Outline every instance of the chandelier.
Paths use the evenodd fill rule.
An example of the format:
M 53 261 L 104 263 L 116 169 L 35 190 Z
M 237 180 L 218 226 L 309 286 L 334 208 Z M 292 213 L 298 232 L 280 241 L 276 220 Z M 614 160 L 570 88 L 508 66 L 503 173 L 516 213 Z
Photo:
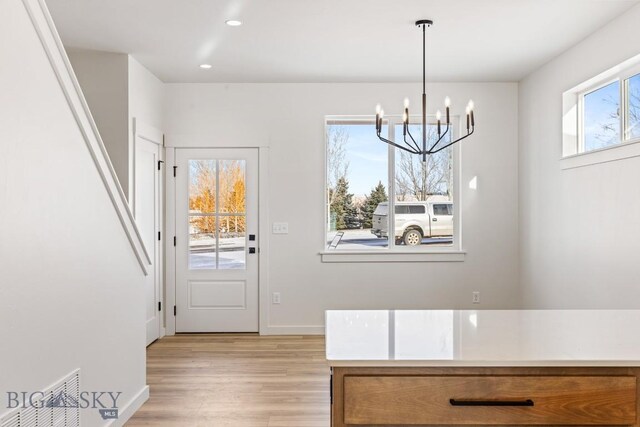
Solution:
M 422 100 L 422 139 L 420 145 L 411 134 L 409 130 L 409 100 L 405 99 L 404 103 L 403 122 L 403 139 L 404 145 L 400 145 L 381 136 L 384 113 L 380 105 L 376 105 L 376 134 L 380 140 L 399 149 L 422 156 L 422 161 L 426 162 L 427 155 L 435 154 L 468 137 L 474 133 L 475 125 L 473 101 L 470 100 L 466 108 L 466 135 L 440 146 L 440 142 L 445 138 L 451 129 L 450 114 L 450 98 L 446 97 L 444 101 L 445 109 L 445 121 L 444 132 L 442 132 L 442 114 L 439 109 L 436 114 L 437 126 L 437 140 L 432 144 L 428 144 L 427 137 L 426 92 L 426 69 L 425 47 L 426 27 L 433 25 L 433 20 L 417 20 L 415 26 L 422 27 L 423 49 L 423 76 L 422 81 L 423 85 Z

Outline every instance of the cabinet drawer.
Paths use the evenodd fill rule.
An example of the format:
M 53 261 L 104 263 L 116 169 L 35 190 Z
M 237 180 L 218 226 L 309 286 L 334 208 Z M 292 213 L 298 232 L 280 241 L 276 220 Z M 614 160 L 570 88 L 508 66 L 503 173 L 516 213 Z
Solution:
M 632 376 L 344 376 L 344 423 L 348 425 L 420 425 L 437 424 L 444 425 L 459 424 L 480 425 L 484 424 L 503 425 L 631 425 L 636 423 L 636 378 Z

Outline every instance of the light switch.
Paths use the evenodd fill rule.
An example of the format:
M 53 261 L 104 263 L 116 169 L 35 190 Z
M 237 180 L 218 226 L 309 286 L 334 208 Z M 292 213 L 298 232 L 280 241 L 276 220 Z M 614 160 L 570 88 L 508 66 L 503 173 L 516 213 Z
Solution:
M 284 222 L 274 222 L 272 226 L 272 233 L 275 234 L 288 234 L 288 223 Z

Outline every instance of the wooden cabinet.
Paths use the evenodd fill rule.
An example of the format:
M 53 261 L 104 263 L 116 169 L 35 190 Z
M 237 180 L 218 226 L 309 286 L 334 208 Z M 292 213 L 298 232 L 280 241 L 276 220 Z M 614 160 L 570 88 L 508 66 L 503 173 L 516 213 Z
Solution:
M 350 426 L 511 425 L 609 425 L 638 426 L 638 399 L 637 378 L 640 368 L 536 368 L 386 367 L 333 367 L 332 427 Z

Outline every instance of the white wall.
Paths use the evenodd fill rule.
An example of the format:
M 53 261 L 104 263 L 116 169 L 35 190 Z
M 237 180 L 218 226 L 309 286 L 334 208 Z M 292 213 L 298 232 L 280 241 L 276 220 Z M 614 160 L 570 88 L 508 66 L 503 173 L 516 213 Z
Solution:
M 134 151 L 133 128 L 134 119 L 161 130 L 163 126 L 163 118 L 164 84 L 130 55 L 100 51 L 69 49 L 68 55 L 106 147 L 111 161 L 115 169 L 122 187 L 130 201 L 133 191 L 133 155 Z
M 66 100 L 22 2 L 3 0 L 0 4 L 0 40 L 9 41 L 0 43 L 0 148 L 0 310 L 0 395 L 5 399 L 7 391 L 38 391 L 80 367 L 82 389 L 89 391 L 123 391 L 119 404 L 124 405 L 145 388 L 145 338 L 143 290 L 143 274 Z M 96 410 L 82 412 L 83 426 L 105 425 Z M 7 412 L 3 403 L 0 414 Z
M 127 104 L 129 91 L 127 74 L 128 64 L 128 55 L 124 54 L 85 50 L 69 50 L 68 55 L 73 67 L 102 138 L 122 187 L 126 195 L 129 183 L 128 160 L 128 131 L 127 124 L 129 120 Z
M 164 85 L 160 80 L 136 60 L 132 57 L 128 55 L 128 73 L 129 91 L 128 96 L 129 114 L 130 118 L 134 118 L 161 130 L 163 126 Z
M 412 105 L 419 105 L 420 84 L 166 84 L 165 115 L 166 145 L 186 147 L 269 146 L 268 218 L 270 222 L 284 221 L 289 223 L 289 235 L 271 236 L 268 268 L 270 292 L 282 292 L 282 304 L 269 306 L 269 326 L 292 332 L 309 332 L 323 325 L 323 310 L 342 308 L 471 308 L 472 291 L 482 291 L 482 308 L 515 308 L 520 300 L 518 284 L 517 163 L 517 83 L 442 83 L 428 86 L 428 93 L 434 111 L 448 94 L 461 112 L 470 97 L 477 105 L 477 134 L 462 145 L 462 191 L 463 247 L 468 253 L 464 263 L 400 263 L 322 264 L 318 253 L 323 249 L 324 135 L 324 115 L 371 115 L 376 102 L 380 102 L 389 110 L 401 111 L 403 97 L 413 94 Z M 474 175 L 478 175 L 479 189 L 472 192 L 467 184 Z
M 566 170 L 561 170 L 562 136 L 562 92 L 640 53 L 637 41 L 640 37 L 640 6 L 636 6 L 583 41 L 523 80 L 519 88 L 519 166 L 521 285 L 523 289 L 523 304 L 528 307 L 547 308 L 640 308 L 640 264 L 637 257 L 640 252 L 640 157 Z

